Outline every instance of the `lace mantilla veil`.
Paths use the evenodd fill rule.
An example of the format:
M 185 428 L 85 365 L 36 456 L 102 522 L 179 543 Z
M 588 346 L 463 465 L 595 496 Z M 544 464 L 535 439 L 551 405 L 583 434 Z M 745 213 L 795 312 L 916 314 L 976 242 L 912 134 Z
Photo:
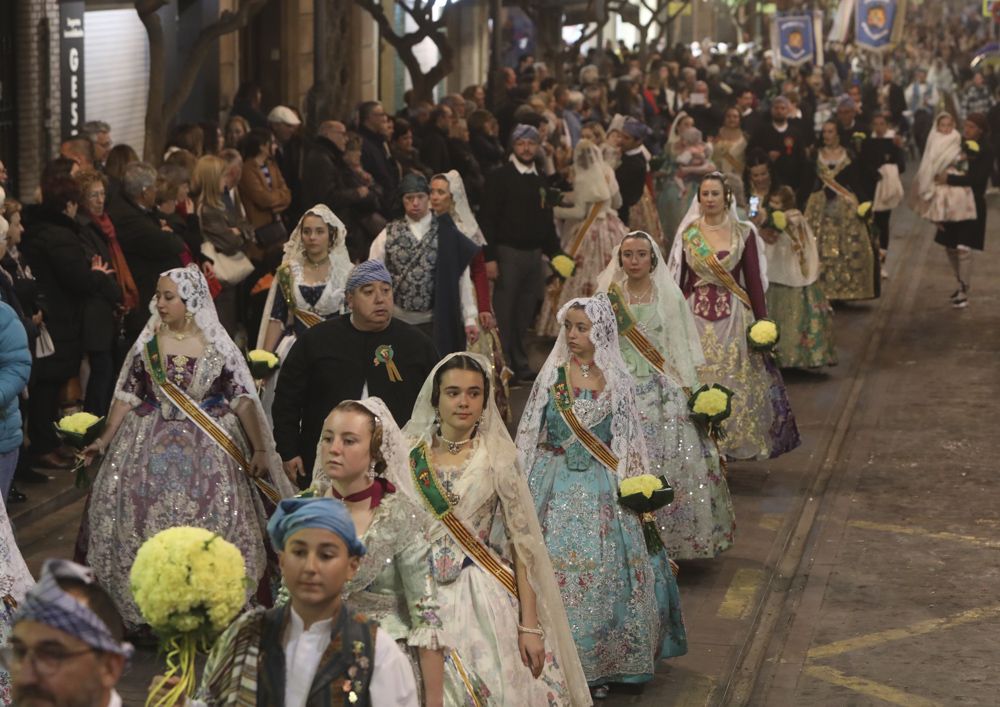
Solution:
M 485 406 L 478 433 L 479 443 L 467 467 L 468 472 L 479 474 L 480 486 L 493 485 L 479 490 L 486 496 L 495 491 L 501 501 L 503 522 L 514 553 L 526 568 L 529 582 L 536 595 L 537 610 L 547 649 L 555 649 L 570 691 L 572 706 L 592 705 L 588 684 L 573 641 L 568 621 L 545 544 L 525 475 L 518 470 L 517 451 L 491 394 L 485 397 Z M 433 382 L 438 370 L 454 356 L 465 356 L 474 360 L 488 377 L 492 367 L 488 359 L 481 355 L 467 352 L 457 352 L 447 356 L 437 364 L 425 381 L 416 401 L 411 419 L 403 428 L 409 449 L 425 441 L 430 446 L 436 431 L 435 410 L 431 402 Z M 401 466 L 390 465 L 387 474 L 402 472 L 407 478 L 390 475 L 390 480 L 400 490 L 412 496 L 420 506 L 426 508 L 426 504 L 414 485 L 408 463 Z
M 680 285 L 684 250 L 683 233 L 702 216 L 699 201 L 695 198 L 681 222 L 676 232 L 667 265 L 667 269 L 674 282 Z M 740 219 L 734 198 L 729 205 L 728 214 L 730 222 L 740 229 L 742 234 L 750 233 L 755 239 L 757 250 L 761 283 L 764 291 L 768 290 L 767 266 L 764 241 L 759 235 L 754 224 Z
M 595 347 L 594 362 L 604 375 L 605 387 L 602 396 L 610 396 L 612 414 L 611 433 L 611 450 L 619 460 L 617 475 L 622 478 L 648 473 L 649 463 L 633 386 L 633 379 L 621 354 L 616 319 L 607 294 L 600 293 L 590 298 L 576 298 L 566 303 L 557 314 L 560 332 L 553 348 L 535 381 L 517 430 L 517 451 L 519 464 L 525 474 L 530 473 L 535 459 L 552 386 L 556 383 L 559 369 L 570 361 L 570 354 L 563 325 L 569 308 L 582 306 L 591 323 L 590 338 Z
M 698 383 L 697 367 L 706 363 L 693 315 L 678 286 L 671 277 L 658 245 L 646 233 L 648 242 L 658 263 L 651 273 L 651 279 L 654 287 L 655 299 L 662 327 L 658 341 L 652 332 L 642 332 L 654 339 L 652 343 L 666 356 L 671 365 L 681 376 L 683 380 L 677 382 L 684 386 L 695 388 Z M 610 263 L 598 277 L 597 292 L 606 292 L 613 282 L 624 288 L 627 276 L 619 263 L 620 244 L 613 249 Z
M 448 182 L 453 204 L 451 212 L 454 221 L 459 230 L 468 238 L 481 247 L 485 245 L 485 239 L 469 203 L 463 179 L 456 170 L 450 170 L 438 176 L 442 177 Z
M 383 400 L 378 397 L 370 397 L 363 400 L 353 401 L 365 408 L 376 418 L 382 433 L 381 452 L 386 463 L 385 477 L 396 487 L 397 491 L 404 493 L 412 499 L 415 495 L 415 491 L 412 487 L 412 478 L 409 473 L 408 450 L 406 439 Z M 326 495 L 331 487 L 331 482 L 322 465 L 322 440 L 318 440 L 314 467 L 312 474 L 311 488 L 318 496 Z
M 301 280 L 301 268 L 306 256 L 301 241 L 301 230 L 304 219 L 308 216 L 318 216 L 335 235 L 333 244 L 328 255 L 330 266 L 326 287 L 317 306 L 322 309 L 339 310 L 343 306 L 345 294 L 344 287 L 353 266 L 346 247 L 347 227 L 325 204 L 317 204 L 306 211 L 301 218 L 285 244 L 282 264 L 289 264 L 292 268 L 297 281 Z M 270 287 L 258 332 L 256 348 L 263 348 L 270 319 L 270 314 L 279 288 L 276 276 Z
M 183 268 L 177 268 L 161 273 L 161 277 L 167 277 L 176 284 L 178 293 L 208 346 L 212 347 L 223 359 L 224 367 L 247 393 L 243 396 L 251 401 L 267 455 L 270 480 L 283 498 L 292 497 L 295 491 L 283 471 L 281 459 L 277 453 L 271 427 L 266 417 L 253 380 L 243 354 L 229 336 L 219 320 L 206 280 L 198 268 L 194 265 Z M 128 355 L 116 383 L 115 398 L 134 406 L 140 402 L 125 390 L 134 356 L 142 354 L 147 343 L 154 338 L 162 323 L 156 308 L 155 297 L 148 303 L 151 315 Z

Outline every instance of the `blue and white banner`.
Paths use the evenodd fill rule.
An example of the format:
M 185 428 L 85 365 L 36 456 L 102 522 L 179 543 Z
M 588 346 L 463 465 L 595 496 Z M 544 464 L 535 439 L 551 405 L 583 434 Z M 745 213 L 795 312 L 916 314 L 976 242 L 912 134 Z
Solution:
M 799 15 L 776 15 L 774 21 L 776 25 L 779 51 L 780 63 L 795 66 L 814 60 L 816 46 L 814 30 L 814 18 L 810 13 Z
M 905 10 L 905 0 L 857 0 L 855 15 L 855 42 L 861 48 L 878 52 L 884 51 L 897 41 L 901 32 Z

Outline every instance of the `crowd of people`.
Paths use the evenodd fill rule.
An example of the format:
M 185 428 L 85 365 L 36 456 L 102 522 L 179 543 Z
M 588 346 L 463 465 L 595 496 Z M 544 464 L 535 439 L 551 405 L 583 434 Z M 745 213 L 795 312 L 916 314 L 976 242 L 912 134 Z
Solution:
M 555 74 L 528 56 L 490 82 L 430 103 L 411 94 L 395 116 L 376 100 L 306 130 L 296 108 L 278 105 L 265 114 L 257 86 L 241 87 L 227 121 L 178 126 L 158 167 L 143 161 L 101 121 L 88 122 L 45 167 L 34 204 L 5 199 L 0 227 L 0 481 L 7 504 L 25 501 L 24 489 L 83 459 L 94 476 L 72 561 L 49 561 L 36 585 L 23 563 L 6 519 L 0 524 L 5 599 L 0 657 L 0 699 L 73 695 L 94 707 L 118 704 L 114 688 L 136 643 L 150 640 L 150 629 L 132 594 L 131 567 L 145 540 L 175 525 L 204 527 L 237 546 L 246 564 L 246 610 L 215 644 L 193 704 L 334 704 L 342 681 L 353 705 L 584 705 L 651 681 L 658 661 L 687 652 L 676 562 L 717 557 L 735 542 L 735 520 L 726 478 L 728 462 L 774 459 L 801 444 L 781 369 L 822 369 L 836 364 L 834 304 L 877 299 L 886 283 L 893 210 L 905 201 L 933 227 L 955 276 L 954 308 L 968 307 L 973 252 L 984 248 L 987 188 L 998 171 L 990 136 L 1000 139 L 999 73 L 969 63 L 984 29 L 976 15 L 925 5 L 908 15 L 904 41 L 879 60 L 852 47 L 832 47 L 825 65 L 775 69 L 771 52 L 728 53 L 680 46 L 646 54 L 596 48 Z M 53 425 L 72 408 L 106 418 L 102 433 L 78 455 L 63 445 Z M 621 505 L 624 483 L 659 476 L 673 491 L 673 501 L 647 516 Z M 708 426 L 693 413 L 692 392 L 718 386 L 732 394 L 730 415 Z M 269 375 L 251 375 L 246 350 L 270 351 L 278 362 Z M 746 332 L 761 320 L 777 325 L 774 347 L 760 346 Z M 510 387 L 531 386 L 523 412 L 511 408 Z M 914 157 L 920 163 L 907 196 L 901 175 Z M 540 370 L 529 354 L 552 346 Z M 353 664 L 330 647 L 353 645 Z

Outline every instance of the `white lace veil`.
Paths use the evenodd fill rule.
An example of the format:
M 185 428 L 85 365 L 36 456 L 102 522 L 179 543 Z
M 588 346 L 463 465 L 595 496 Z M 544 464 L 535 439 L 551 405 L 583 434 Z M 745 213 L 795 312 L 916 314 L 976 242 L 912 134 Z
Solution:
M 658 246 L 648 234 L 644 234 L 658 263 L 651 273 L 657 307 L 663 329 L 658 339 L 652 342 L 665 356 L 672 366 L 680 375 L 682 380 L 677 382 L 683 386 L 694 387 L 698 384 L 697 367 L 706 363 L 693 315 L 678 286 L 670 276 L 664 259 Z M 613 282 L 623 287 L 628 277 L 619 263 L 621 244 L 614 248 L 609 265 L 597 278 L 597 292 L 606 292 Z M 644 332 L 648 337 L 653 332 Z
M 333 235 L 333 243 L 328 256 L 330 263 L 327 290 L 323 295 L 331 297 L 330 306 L 339 309 L 344 301 L 344 286 L 353 266 L 346 247 L 347 227 L 325 204 L 317 204 L 306 211 L 301 218 L 285 244 L 282 264 L 290 264 L 299 269 L 306 258 L 301 239 L 301 229 L 304 219 L 308 216 L 316 216 L 326 223 Z M 269 291 L 258 332 L 256 347 L 263 348 L 274 300 L 278 293 L 278 282 L 275 276 Z
M 689 226 L 701 218 L 700 204 L 697 196 L 692 202 L 687 213 L 681 221 L 675 234 L 667 265 L 669 274 L 678 285 L 682 285 L 680 281 L 682 268 L 684 247 L 683 234 Z M 767 267 L 765 249 L 765 245 L 758 233 L 756 227 L 752 222 L 741 220 L 738 213 L 736 199 L 732 198 L 729 206 L 728 215 L 731 223 L 736 224 L 742 229 L 748 229 L 755 239 L 759 265 L 759 274 L 764 291 L 768 290 Z M 718 178 L 717 172 L 702 178 L 710 176 Z
M 621 355 L 616 319 L 607 294 L 600 293 L 590 298 L 577 298 L 569 301 L 559 311 L 557 317 L 560 327 L 560 332 L 553 348 L 534 383 L 517 430 L 517 444 L 518 462 L 526 475 L 531 472 L 540 438 L 552 387 L 556 382 L 559 369 L 571 360 L 563 323 L 570 308 L 582 306 L 592 325 L 590 337 L 595 347 L 594 362 L 604 375 L 605 388 L 601 396 L 610 396 L 612 409 L 611 450 L 619 460 L 617 472 L 620 478 L 647 473 L 649 464 L 630 372 Z
M 921 161 L 916 175 L 913 184 L 915 194 L 924 201 L 928 201 L 933 197 L 935 185 L 934 178 L 954 163 L 961 153 L 961 135 L 956 124 L 950 133 L 946 135 L 938 131 L 938 124 L 943 117 L 952 117 L 948 112 L 941 112 L 934 118 L 933 127 L 929 133 Z
M 294 489 L 283 471 L 281 460 L 276 451 L 272 430 L 262 407 L 255 383 L 248 368 L 244 355 L 229 336 L 219 320 L 205 277 L 195 265 L 182 268 L 177 268 L 161 273 L 161 277 L 167 277 L 176 284 L 178 292 L 207 346 L 212 347 L 223 360 L 223 365 L 238 385 L 248 392 L 241 396 L 251 401 L 268 458 L 270 480 L 284 499 L 294 495 Z M 162 323 L 156 308 L 155 297 L 149 303 L 151 316 L 126 358 L 116 384 L 115 398 L 133 405 L 138 403 L 134 396 L 124 391 L 129 376 L 134 356 L 142 354 L 147 343 L 155 337 Z M 229 400 L 230 406 L 236 401 Z
M 679 111 L 671 125 L 668 134 L 665 149 L 671 157 L 675 156 L 675 149 L 677 144 L 680 139 L 677 128 L 682 119 L 690 115 L 684 110 Z
M 573 186 L 573 201 L 577 206 L 608 201 L 612 198 L 612 190 L 605 167 L 605 163 L 601 149 L 588 139 L 584 138 L 579 141 L 574 149 L 573 164 L 574 169 Z
M 471 208 L 464 185 L 463 179 L 456 170 L 451 170 L 445 173 L 433 176 L 443 178 L 448 182 L 452 200 L 452 206 L 451 213 L 454 221 L 459 230 L 467 237 L 481 247 L 485 245 L 485 240 L 480 227 Z
M 471 471 L 482 469 L 482 480 L 493 488 L 470 493 L 496 492 L 502 504 L 502 520 L 514 554 L 525 566 L 530 584 L 535 593 L 540 624 L 544 631 L 547 648 L 555 650 L 570 690 L 571 705 L 591 705 L 590 693 L 574 642 L 525 475 L 518 470 L 517 450 L 496 405 L 494 395 L 486 395 L 484 410 L 477 435 L 479 443 L 467 468 Z M 481 355 L 468 352 L 456 352 L 445 357 L 437 364 L 426 379 L 418 396 L 410 420 L 402 429 L 410 449 L 422 442 L 431 443 L 436 430 L 435 412 L 432 399 L 435 378 L 439 369 L 456 356 L 465 356 L 475 361 L 488 377 L 491 368 L 489 360 Z M 406 480 L 389 477 L 399 490 L 410 495 L 422 508 L 427 506 L 411 480 L 408 462 L 405 467 L 390 467 L 388 474 L 397 469 L 407 476 Z
M 408 450 L 405 437 L 383 400 L 378 397 L 370 397 L 363 400 L 352 401 L 368 410 L 377 420 L 376 425 L 380 427 L 382 435 L 381 452 L 386 464 L 385 477 L 396 487 L 397 491 L 405 493 L 411 498 L 415 496 L 409 471 Z M 322 456 L 322 440 L 318 440 L 315 461 L 312 476 L 311 488 L 319 495 L 326 495 L 331 487 L 331 481 L 323 469 Z

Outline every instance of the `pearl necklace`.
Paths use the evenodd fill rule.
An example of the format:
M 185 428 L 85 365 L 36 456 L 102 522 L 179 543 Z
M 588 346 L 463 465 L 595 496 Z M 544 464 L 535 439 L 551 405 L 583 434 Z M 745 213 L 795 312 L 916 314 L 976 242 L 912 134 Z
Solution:
M 579 368 L 581 373 L 584 378 L 589 378 L 591 370 L 594 364 L 593 363 L 587 364 L 582 363 L 579 359 L 574 356 L 573 359 L 576 363 Z
M 650 297 L 653 289 L 653 284 L 651 281 L 646 291 L 642 294 L 637 296 L 631 290 L 629 282 L 626 281 L 625 286 L 625 290 L 629 298 L 629 304 L 644 304 L 649 302 L 647 301 L 642 301 Z
M 447 439 L 438 431 L 437 436 L 440 441 L 445 444 L 450 454 L 455 455 L 459 454 L 464 446 L 468 444 L 472 441 L 471 437 L 465 440 L 455 442 Z
M 178 341 L 183 341 L 193 335 L 193 333 L 185 331 L 181 332 L 176 332 L 167 325 L 163 324 L 160 329 L 160 333 Z
M 315 269 L 319 269 L 329 262 L 328 260 L 328 256 L 317 262 L 313 261 L 306 255 L 304 264 L 308 267 Z

